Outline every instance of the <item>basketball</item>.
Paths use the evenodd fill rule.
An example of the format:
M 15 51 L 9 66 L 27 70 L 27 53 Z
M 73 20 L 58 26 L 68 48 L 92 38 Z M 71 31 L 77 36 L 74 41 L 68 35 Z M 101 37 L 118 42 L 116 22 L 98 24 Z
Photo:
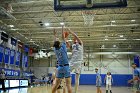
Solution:
M 64 37 L 67 38 L 69 34 L 69 32 L 64 32 Z

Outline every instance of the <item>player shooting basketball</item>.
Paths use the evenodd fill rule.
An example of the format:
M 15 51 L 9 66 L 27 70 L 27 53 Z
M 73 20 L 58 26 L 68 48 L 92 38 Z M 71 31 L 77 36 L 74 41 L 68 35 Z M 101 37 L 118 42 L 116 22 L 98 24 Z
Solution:
M 63 25 L 62 28 L 62 38 L 63 42 L 61 45 L 60 42 L 61 41 L 57 40 L 56 36 L 56 32 L 54 29 L 54 35 L 55 39 L 54 44 L 54 52 L 55 52 L 58 63 L 58 66 L 56 70 L 56 74 L 55 83 L 52 88 L 52 93 L 56 93 L 56 91 L 58 87 L 59 86 L 62 79 L 65 78 L 66 84 L 67 89 L 68 93 L 72 93 L 71 82 L 71 76 L 70 71 L 68 58 L 67 53 L 66 41 L 64 37 L 63 29 Z
M 70 65 L 71 71 L 74 71 L 75 73 L 75 92 L 73 93 L 76 93 L 78 91 L 79 81 L 81 70 L 81 68 L 83 60 L 83 43 L 81 39 L 73 32 L 69 30 L 69 34 L 72 34 L 74 37 L 74 41 L 71 47 L 72 51 L 72 56 L 70 61 Z M 68 36 L 67 34 L 66 36 Z

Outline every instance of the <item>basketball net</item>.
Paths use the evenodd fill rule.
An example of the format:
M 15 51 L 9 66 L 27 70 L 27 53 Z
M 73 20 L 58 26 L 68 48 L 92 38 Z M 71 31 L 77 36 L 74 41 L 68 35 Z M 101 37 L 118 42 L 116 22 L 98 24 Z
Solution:
M 95 13 L 91 10 L 85 10 L 87 11 L 82 11 L 82 15 L 84 19 L 84 24 L 89 26 L 93 25 L 93 21 L 96 13 Z

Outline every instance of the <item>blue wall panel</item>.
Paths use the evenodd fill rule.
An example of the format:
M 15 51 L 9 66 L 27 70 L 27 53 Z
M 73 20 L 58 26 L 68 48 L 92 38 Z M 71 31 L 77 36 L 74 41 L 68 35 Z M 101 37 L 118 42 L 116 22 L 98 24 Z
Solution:
M 130 85 L 127 83 L 129 79 L 132 79 L 132 75 L 128 74 L 129 75 L 125 74 L 127 75 L 116 74 L 111 76 L 113 77 L 113 79 L 114 83 L 113 81 L 113 86 L 126 86 Z M 80 85 L 95 85 L 96 83 L 96 75 L 94 74 L 81 74 L 80 79 Z M 105 74 L 103 74 L 101 75 L 102 79 L 102 85 L 106 85 L 104 83 Z M 74 76 L 76 75 L 72 74 L 72 84 L 76 83 L 75 82 L 75 77 Z
M 10 51 L 10 48 L 5 48 L 4 57 L 4 62 L 5 64 L 9 64 Z
M 0 47 L 0 63 L 4 62 L 3 61 L 4 52 L 4 48 L 1 44 Z

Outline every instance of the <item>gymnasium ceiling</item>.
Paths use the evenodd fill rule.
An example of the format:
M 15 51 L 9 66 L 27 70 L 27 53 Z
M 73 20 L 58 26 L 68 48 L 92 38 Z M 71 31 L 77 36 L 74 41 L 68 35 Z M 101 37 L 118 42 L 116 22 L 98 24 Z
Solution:
M 96 49 L 101 51 L 105 51 L 107 50 L 111 51 L 115 49 L 118 51 L 118 50 L 125 51 L 140 51 L 140 0 L 128 0 L 128 4 L 127 8 L 104 9 L 100 9 L 94 10 L 92 11 L 97 14 L 93 17 L 95 17 L 93 21 L 93 25 L 89 26 L 85 26 L 83 17 L 81 11 L 65 11 L 55 12 L 53 8 L 53 0 L 5 0 L 1 0 L 1 6 L 5 3 L 10 1 L 14 10 L 12 14 L 16 19 L 17 20 L 7 19 L 1 19 L 2 22 L 7 25 L 14 25 L 13 29 L 12 27 L 7 29 L 7 33 L 9 33 L 15 37 L 20 39 L 27 44 L 31 45 L 38 45 L 42 48 L 48 48 L 52 46 L 53 40 L 53 31 L 55 28 L 58 32 L 59 37 L 60 36 L 61 28 L 60 22 L 64 22 L 66 28 L 68 28 L 75 32 L 83 41 L 86 48 Z M 47 26 L 43 25 L 43 26 L 39 23 L 48 23 L 51 25 Z

